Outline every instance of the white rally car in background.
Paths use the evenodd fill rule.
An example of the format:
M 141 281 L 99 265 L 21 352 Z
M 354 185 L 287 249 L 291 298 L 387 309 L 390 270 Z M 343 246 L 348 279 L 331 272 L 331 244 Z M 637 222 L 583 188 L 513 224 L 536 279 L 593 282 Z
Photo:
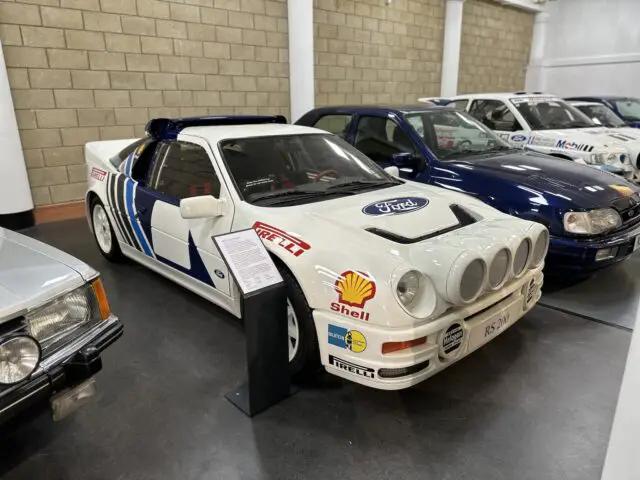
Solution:
M 634 168 L 634 181 L 640 180 L 640 129 L 630 127 L 626 122 L 619 117 L 609 108 L 603 104 L 598 102 L 576 101 L 569 100 L 568 103 L 574 106 L 592 120 L 596 124 L 606 128 L 606 133 L 615 140 L 628 144 L 631 156 L 631 163 Z
M 580 161 L 596 168 L 621 175 L 628 179 L 633 179 L 635 167 L 632 163 L 630 150 L 640 149 L 640 142 L 624 142 L 614 138 L 574 107 L 557 97 L 547 94 L 518 92 L 516 93 L 490 93 L 462 95 L 450 98 L 447 105 L 466 111 L 492 129 L 513 146 L 540 152 L 567 159 Z
M 290 361 L 292 374 L 312 374 L 321 363 L 331 373 L 381 390 L 405 388 L 422 381 L 490 341 L 529 311 L 539 299 L 543 266 L 549 239 L 547 230 L 539 224 L 510 217 L 467 195 L 397 179 L 338 137 L 316 129 L 285 124 L 284 117 L 232 116 L 152 121 L 147 126 L 148 137 L 136 140 L 89 142 L 84 150 L 90 173 L 86 212 L 98 246 L 106 258 L 130 257 L 240 317 L 240 295 L 211 237 L 252 226 L 263 240 L 287 283 Z

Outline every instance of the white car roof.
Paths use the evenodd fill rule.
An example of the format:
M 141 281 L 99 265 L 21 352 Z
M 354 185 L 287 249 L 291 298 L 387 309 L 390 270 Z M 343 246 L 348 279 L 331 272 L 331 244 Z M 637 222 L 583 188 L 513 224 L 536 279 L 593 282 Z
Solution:
M 467 94 L 450 97 L 450 100 L 467 99 L 490 99 L 501 100 L 506 101 L 512 98 L 517 98 L 544 97 L 548 97 L 559 98 L 552 94 L 536 93 L 507 92 L 501 92 L 499 93 L 483 93 Z
M 247 125 L 200 126 L 194 127 L 188 127 L 182 130 L 179 135 L 186 135 L 199 137 L 204 139 L 213 145 L 217 144 L 220 140 L 239 138 L 287 135 L 310 134 L 328 134 L 324 130 L 302 126 L 286 124 L 249 124 Z

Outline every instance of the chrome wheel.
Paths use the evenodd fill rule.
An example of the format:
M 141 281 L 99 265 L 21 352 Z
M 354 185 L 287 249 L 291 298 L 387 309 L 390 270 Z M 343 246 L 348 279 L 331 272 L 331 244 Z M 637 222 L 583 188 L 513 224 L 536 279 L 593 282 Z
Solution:
M 289 299 L 287 299 L 287 309 L 288 325 L 289 347 L 289 361 L 291 362 L 294 358 L 298 350 L 300 332 L 299 331 L 298 321 L 295 312 L 291 303 Z
M 101 250 L 106 253 L 111 253 L 113 239 L 112 238 L 110 224 L 106 213 L 102 205 L 96 204 L 94 207 L 92 217 L 94 234 Z

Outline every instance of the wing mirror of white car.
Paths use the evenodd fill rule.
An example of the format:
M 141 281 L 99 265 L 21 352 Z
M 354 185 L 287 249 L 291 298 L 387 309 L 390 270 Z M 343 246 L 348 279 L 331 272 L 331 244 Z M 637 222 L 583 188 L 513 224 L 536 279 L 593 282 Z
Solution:
M 398 177 L 400 176 L 400 172 L 398 167 L 396 166 L 391 166 L 384 168 L 384 171 L 390 175 L 394 177 Z
M 226 211 L 226 203 L 224 199 L 218 199 L 210 195 L 205 195 L 182 199 L 180 202 L 180 213 L 183 219 L 212 218 L 225 215 Z

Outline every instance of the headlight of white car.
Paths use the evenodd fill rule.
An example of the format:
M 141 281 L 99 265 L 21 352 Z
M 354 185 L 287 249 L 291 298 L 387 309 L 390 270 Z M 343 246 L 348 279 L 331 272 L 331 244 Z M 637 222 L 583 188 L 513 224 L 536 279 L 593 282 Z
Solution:
M 619 166 L 619 163 L 625 163 L 629 157 L 623 153 L 611 153 L 605 152 L 603 153 L 592 154 L 590 157 L 590 163 L 595 164 L 603 164 L 608 165 Z
M 564 227 L 566 232 L 577 234 L 583 234 L 588 235 L 599 234 L 618 227 L 622 225 L 622 220 L 620 216 L 614 209 L 608 208 L 603 208 L 584 212 L 568 212 L 564 214 Z
M 18 335 L 0 342 L 0 384 L 5 385 L 9 385 L 17 383 L 23 380 L 33 373 L 40 361 L 41 351 L 37 341 L 30 337 L 25 335 Z
M 45 306 L 36 309 L 25 315 L 25 324 L 28 334 L 38 341 L 43 351 L 56 346 L 57 343 L 80 328 L 91 326 L 102 319 L 101 309 L 91 284 L 87 284 L 57 298 Z
M 396 293 L 401 304 L 406 307 L 410 307 L 414 301 L 420 289 L 420 274 L 415 271 L 409 271 L 402 276 L 398 282 L 396 288 Z

